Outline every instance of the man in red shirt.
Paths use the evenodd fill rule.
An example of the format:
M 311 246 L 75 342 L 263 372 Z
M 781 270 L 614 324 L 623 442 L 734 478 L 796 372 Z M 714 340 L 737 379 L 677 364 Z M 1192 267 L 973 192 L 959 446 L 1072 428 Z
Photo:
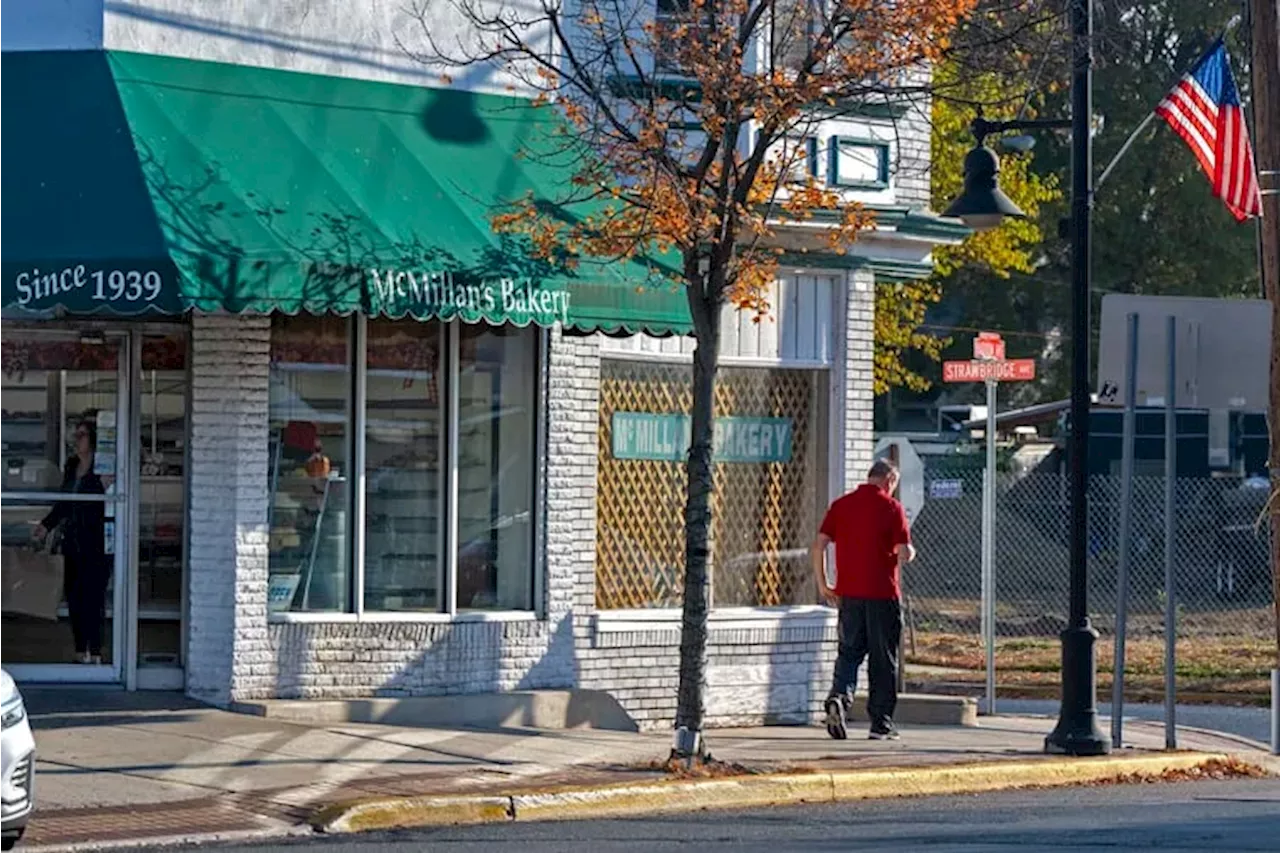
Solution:
M 879 460 L 872 465 L 866 483 L 831 503 L 809 552 L 818 588 L 827 604 L 838 607 L 838 653 L 831 692 L 825 704 L 827 730 L 834 739 L 847 739 L 846 720 L 853 696 L 857 672 L 864 659 L 868 659 L 870 739 L 898 739 L 892 719 L 897 699 L 897 659 L 902 627 L 900 600 L 900 567 L 915 558 L 903 505 L 893 497 L 900 475 L 891 461 Z M 828 586 L 825 568 L 827 546 L 834 543 L 836 555 L 835 587 Z

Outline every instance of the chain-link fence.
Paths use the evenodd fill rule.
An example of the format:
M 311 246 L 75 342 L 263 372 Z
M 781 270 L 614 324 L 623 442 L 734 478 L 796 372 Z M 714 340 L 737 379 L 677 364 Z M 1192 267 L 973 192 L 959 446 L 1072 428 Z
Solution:
M 1176 484 L 1176 535 L 1174 557 L 1174 591 L 1177 617 L 1179 689 L 1194 692 L 1263 695 L 1274 656 L 1275 639 L 1266 526 L 1260 522 L 1268 493 L 1267 486 L 1231 478 L 1181 479 Z M 1028 692 L 1053 687 L 1058 678 L 1058 634 L 1067 624 L 1069 573 L 1068 543 L 1069 505 L 1067 478 L 1057 474 L 1013 475 L 997 474 L 996 585 L 997 682 Z M 925 504 L 912 527 L 920 558 L 907 569 L 908 655 L 928 681 L 974 683 L 980 678 L 982 470 L 929 477 Z M 1126 668 L 1133 691 L 1157 690 L 1163 670 L 1165 587 L 1164 479 L 1138 476 L 1133 484 Z M 1103 685 L 1109 684 L 1115 625 L 1121 485 L 1119 477 L 1097 477 L 1091 480 L 1089 510 L 1089 612 L 1102 638 L 1098 656 Z

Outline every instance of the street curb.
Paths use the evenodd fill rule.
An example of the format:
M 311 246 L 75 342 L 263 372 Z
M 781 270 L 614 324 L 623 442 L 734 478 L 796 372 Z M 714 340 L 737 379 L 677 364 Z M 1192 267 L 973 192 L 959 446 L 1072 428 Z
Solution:
M 261 829 L 140 837 L 102 841 L 90 841 L 36 845 L 19 844 L 18 849 L 25 853 L 89 853 L 93 851 L 153 848 L 187 847 L 211 844 L 246 843 L 295 837 L 312 836 L 315 831 L 311 825 L 303 824 Z
M 1214 737 L 1232 742 L 1266 754 L 1270 753 L 1270 745 L 1241 735 L 1203 727 L 1189 726 L 1178 724 L 1176 728 L 1178 732 L 1182 732 Z M 1163 727 L 1164 723 L 1152 720 L 1134 720 L 1125 720 L 1125 726 L 1145 724 L 1152 727 L 1156 726 Z
M 504 822 L 513 819 L 510 796 L 458 795 L 384 798 L 336 804 L 322 808 L 310 820 L 312 827 L 323 832 L 355 832 L 368 830 L 407 827 L 474 824 Z
M 1067 786 L 1108 780 L 1132 774 L 1156 775 L 1169 771 L 1186 770 L 1214 760 L 1226 761 L 1229 754 L 1214 752 L 1175 752 L 1093 758 L 1050 758 L 933 766 L 768 774 L 689 780 L 671 779 L 597 786 L 563 786 L 501 795 L 400 797 L 372 799 L 334 804 L 318 811 L 309 821 L 316 830 L 328 833 L 532 820 L 590 819 L 653 813 L 805 803 L 829 803 L 914 796 L 978 793 L 1021 788 Z
M 694 780 L 662 780 L 649 783 L 616 785 L 596 788 L 564 789 L 511 797 L 514 820 L 566 820 L 621 816 L 666 811 L 685 811 L 712 808 L 755 807 L 775 804 L 832 802 L 834 798 L 832 773 L 795 773 Z

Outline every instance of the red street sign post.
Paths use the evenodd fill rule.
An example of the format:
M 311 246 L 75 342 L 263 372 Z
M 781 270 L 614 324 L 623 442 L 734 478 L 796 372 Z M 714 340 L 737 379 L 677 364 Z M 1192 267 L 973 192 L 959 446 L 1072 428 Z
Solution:
M 966 361 L 948 361 L 943 363 L 943 380 L 948 383 L 981 382 L 986 384 L 987 409 L 986 426 L 986 469 L 983 486 L 982 538 L 982 568 L 981 575 L 982 597 L 981 620 L 986 662 L 985 696 L 988 714 L 995 714 L 995 671 L 994 638 L 996 616 L 994 608 L 996 503 L 996 436 L 997 384 L 1003 381 L 1027 381 L 1035 378 L 1035 362 L 1031 359 L 1006 359 L 1004 342 L 998 333 L 980 332 L 973 342 L 974 359 Z

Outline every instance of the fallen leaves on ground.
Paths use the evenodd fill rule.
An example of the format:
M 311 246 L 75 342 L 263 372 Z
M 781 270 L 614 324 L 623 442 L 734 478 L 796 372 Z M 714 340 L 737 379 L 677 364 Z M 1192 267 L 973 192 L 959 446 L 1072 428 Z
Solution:
M 804 772 L 803 768 L 783 768 L 773 765 L 766 767 L 754 767 L 739 763 L 710 759 L 690 761 L 674 757 L 666 759 L 656 759 L 631 765 L 629 769 L 660 772 L 676 779 L 707 779 L 757 775 L 778 772 L 781 768 L 792 772 Z
M 1166 770 L 1160 773 L 1148 773 L 1138 772 L 1125 774 L 1089 784 L 1095 786 L 1118 784 L 1147 784 L 1218 780 L 1246 778 L 1265 778 L 1269 775 L 1263 768 L 1237 758 L 1230 757 L 1226 759 L 1212 759 L 1188 768 Z

